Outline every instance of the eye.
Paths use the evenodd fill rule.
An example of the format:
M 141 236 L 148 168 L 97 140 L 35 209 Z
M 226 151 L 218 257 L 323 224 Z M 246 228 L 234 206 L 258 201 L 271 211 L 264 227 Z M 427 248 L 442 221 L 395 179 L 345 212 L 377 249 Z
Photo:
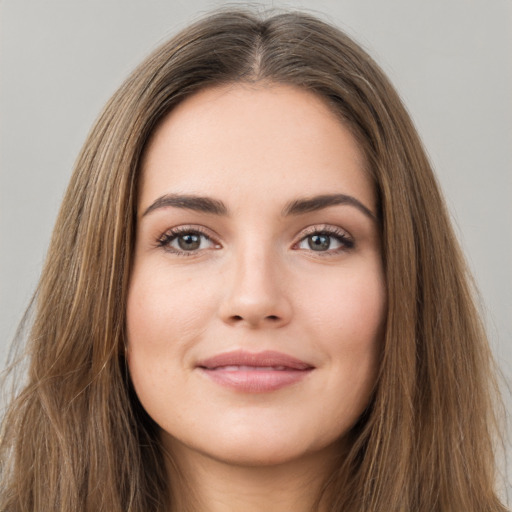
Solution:
M 335 253 L 351 249 L 354 247 L 354 241 L 348 234 L 339 228 L 323 228 L 320 230 L 317 228 L 312 228 L 312 231 L 307 234 L 295 245 L 296 249 L 318 252 L 331 253 Z
M 168 231 L 161 236 L 158 241 L 158 246 L 162 247 L 171 252 L 182 255 L 186 254 L 188 255 L 193 254 L 199 251 L 221 247 L 216 243 L 210 237 L 198 229 L 193 229 L 186 227 L 180 227 L 178 228 L 174 228 Z

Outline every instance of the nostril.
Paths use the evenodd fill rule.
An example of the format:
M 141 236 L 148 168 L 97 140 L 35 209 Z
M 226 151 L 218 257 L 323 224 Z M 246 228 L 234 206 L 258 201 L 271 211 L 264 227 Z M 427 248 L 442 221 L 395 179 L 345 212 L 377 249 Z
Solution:
M 279 316 L 275 315 L 267 315 L 269 316 L 265 316 L 265 319 L 270 321 L 273 322 L 279 321 Z M 231 315 L 231 320 L 235 322 L 239 322 L 244 320 L 244 317 L 240 315 L 233 315 L 232 317 Z

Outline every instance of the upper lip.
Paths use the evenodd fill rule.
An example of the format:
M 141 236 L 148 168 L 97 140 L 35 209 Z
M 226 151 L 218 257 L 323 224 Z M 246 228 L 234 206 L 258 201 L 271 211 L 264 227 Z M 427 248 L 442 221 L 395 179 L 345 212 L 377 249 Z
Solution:
M 230 366 L 269 367 L 281 367 L 288 368 L 292 370 L 306 370 L 314 368 L 313 365 L 289 355 L 274 351 L 266 351 L 255 353 L 239 350 L 222 353 L 206 359 L 198 361 L 196 366 L 205 369 L 213 369 L 221 367 Z

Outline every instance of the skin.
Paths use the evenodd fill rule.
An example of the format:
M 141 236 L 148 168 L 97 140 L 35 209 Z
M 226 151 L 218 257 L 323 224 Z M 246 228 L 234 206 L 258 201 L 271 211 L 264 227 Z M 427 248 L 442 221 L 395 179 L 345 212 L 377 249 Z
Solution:
M 376 195 L 354 136 L 319 97 L 302 89 L 277 84 L 234 85 L 206 89 L 185 100 L 166 117 L 154 133 L 143 159 L 136 244 L 127 308 L 128 360 L 134 387 L 143 406 L 160 427 L 163 445 L 171 455 L 197 499 L 196 510 L 222 511 L 235 510 L 307 510 L 312 507 L 323 481 L 333 468 L 335 448 L 368 405 L 375 381 L 386 306 L 378 224 L 372 214 L 353 204 L 337 204 L 302 213 L 283 215 L 283 209 L 295 200 L 336 193 L 351 196 L 376 215 Z M 268 349 L 290 355 L 315 367 L 302 380 L 276 390 L 261 393 L 247 392 L 219 385 L 197 368 L 198 361 L 239 348 L 254 354 Z M 165 194 L 195 195 L 223 201 L 227 215 L 154 203 Z M 197 250 L 182 250 L 183 235 L 199 229 Z M 312 235 L 326 230 L 335 234 L 323 238 L 322 250 L 311 249 Z M 175 494 L 180 495 L 175 478 L 170 480 Z

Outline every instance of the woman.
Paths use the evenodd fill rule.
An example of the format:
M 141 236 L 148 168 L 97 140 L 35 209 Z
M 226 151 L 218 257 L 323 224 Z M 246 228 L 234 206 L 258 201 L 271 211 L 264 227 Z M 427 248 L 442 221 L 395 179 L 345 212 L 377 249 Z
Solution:
M 5 416 L 2 439 L 2 510 L 214 511 L 229 510 L 428 511 L 504 511 L 494 491 L 492 380 L 490 353 L 472 299 L 466 270 L 434 178 L 417 135 L 396 93 L 373 61 L 347 35 L 309 16 L 290 12 L 263 20 L 247 12 L 218 12 L 187 29 L 150 56 L 113 96 L 86 142 L 62 206 L 35 301 L 35 315 L 29 341 L 30 366 L 28 380 Z

